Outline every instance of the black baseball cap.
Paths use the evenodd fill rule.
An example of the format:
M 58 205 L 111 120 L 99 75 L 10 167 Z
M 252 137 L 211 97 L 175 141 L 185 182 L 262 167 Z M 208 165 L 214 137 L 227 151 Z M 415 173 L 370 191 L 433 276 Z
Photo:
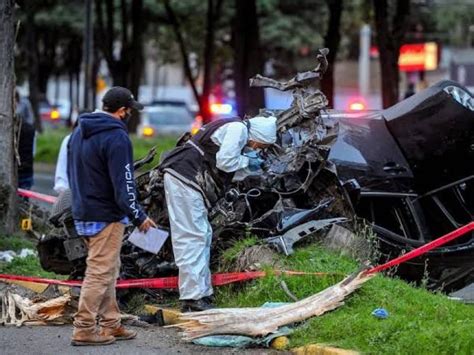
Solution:
M 145 107 L 137 101 L 136 101 L 131 91 L 126 88 L 117 86 L 113 87 L 107 91 L 102 100 L 103 104 L 103 108 L 107 111 L 114 112 L 122 107 L 131 108 L 137 110 L 141 110 Z

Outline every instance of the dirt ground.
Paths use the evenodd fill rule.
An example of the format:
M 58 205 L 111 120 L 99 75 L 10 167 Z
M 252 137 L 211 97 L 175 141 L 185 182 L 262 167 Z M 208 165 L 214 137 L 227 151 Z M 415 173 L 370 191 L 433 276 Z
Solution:
M 138 336 L 135 340 L 117 342 L 111 345 L 94 347 L 74 347 L 70 345 L 70 338 L 72 331 L 72 326 L 62 326 L 6 327 L 0 327 L 0 354 L 5 355 L 16 355 L 20 354 L 37 355 L 68 354 L 108 354 L 112 355 L 125 354 L 129 355 L 150 354 L 235 354 L 243 353 L 248 354 L 283 354 L 285 353 L 266 349 L 248 349 L 214 348 L 205 347 L 186 343 L 180 340 L 178 331 L 174 329 L 166 329 L 158 327 L 146 328 L 135 328 L 138 332 Z

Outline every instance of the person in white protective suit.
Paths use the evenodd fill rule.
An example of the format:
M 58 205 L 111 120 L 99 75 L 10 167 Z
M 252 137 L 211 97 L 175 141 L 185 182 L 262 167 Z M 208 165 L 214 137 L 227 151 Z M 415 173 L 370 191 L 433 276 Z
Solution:
M 202 127 L 195 136 L 182 145 L 174 149 L 164 160 L 160 166 L 164 174 L 164 186 L 168 210 L 175 261 L 179 269 L 179 288 L 183 311 L 198 311 L 212 308 L 211 297 L 213 293 L 209 266 L 212 229 L 208 219 L 208 209 L 220 198 L 224 196 L 227 186 L 231 182 L 235 172 L 245 169 L 255 172 L 259 170 L 263 161 L 255 152 L 243 153 L 244 148 L 261 149 L 276 142 L 276 117 L 256 117 L 247 120 L 235 119 L 216 120 Z

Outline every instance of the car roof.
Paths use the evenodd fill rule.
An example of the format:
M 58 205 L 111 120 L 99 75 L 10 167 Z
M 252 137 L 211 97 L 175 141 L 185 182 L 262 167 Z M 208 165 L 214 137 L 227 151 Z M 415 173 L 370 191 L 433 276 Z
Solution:
M 188 107 L 187 103 L 185 101 L 175 100 L 153 100 L 147 105 L 145 106 L 158 106 L 162 105 L 175 106 L 183 106 Z

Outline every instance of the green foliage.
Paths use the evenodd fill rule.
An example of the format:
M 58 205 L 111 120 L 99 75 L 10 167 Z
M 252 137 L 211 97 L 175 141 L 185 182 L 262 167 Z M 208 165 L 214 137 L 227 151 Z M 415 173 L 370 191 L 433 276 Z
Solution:
M 26 238 L 21 236 L 0 236 L 0 251 L 8 250 L 12 250 L 16 252 L 22 251 L 21 250 L 21 249 L 26 248 L 31 249 L 35 249 L 36 244 L 35 241 Z
M 434 3 L 430 9 L 429 7 L 429 18 L 432 18 L 437 31 L 443 38 L 445 43 L 456 46 L 464 47 L 465 46 L 472 47 L 474 35 L 471 27 L 474 22 L 474 5 L 471 0 L 461 0 L 452 5 L 450 2 L 440 3 Z
M 57 160 L 62 140 L 65 139 L 63 138 L 71 132 L 67 129 L 61 128 L 62 129 L 46 130 L 42 133 L 37 135 L 36 148 L 35 162 L 46 163 L 51 164 L 55 164 Z
M 60 279 L 65 277 L 54 273 L 44 271 L 40 264 L 37 256 L 30 255 L 24 258 L 14 258 L 12 262 L 8 263 L 0 262 L 0 274 L 9 274 L 31 276 Z M 26 248 L 35 250 L 36 243 L 34 240 L 30 239 L 25 236 L 16 235 L 14 236 L 0 236 L 0 251 L 5 250 L 12 250 L 16 252 L 22 251 L 20 249 Z
M 434 294 L 420 288 L 415 288 L 400 280 L 377 276 L 348 298 L 343 306 L 322 316 L 313 318 L 298 326 L 290 339 L 290 346 L 295 347 L 312 343 L 323 343 L 347 349 L 354 349 L 365 353 L 390 354 L 471 354 L 474 347 L 472 332 L 474 328 L 474 308 L 451 300 L 441 294 Z M 234 307 L 259 306 L 268 301 L 279 302 L 292 302 L 280 286 L 282 279 L 286 282 L 290 291 L 300 299 L 316 293 L 334 284 L 342 279 L 343 275 L 356 271 L 358 266 L 354 261 L 326 251 L 320 247 L 312 245 L 298 250 L 291 256 L 284 258 L 285 269 L 312 272 L 340 272 L 342 275 L 312 276 L 287 276 L 271 275 L 248 284 L 240 289 L 230 286 L 217 289 L 219 306 Z M 376 308 L 386 308 L 390 314 L 388 319 L 378 320 L 370 314 Z
M 149 169 L 159 163 L 161 154 L 175 147 L 177 139 L 177 137 L 173 136 L 161 136 L 154 138 L 141 138 L 133 135 L 131 138 L 133 147 L 134 155 L 135 160 L 142 158 L 147 155 L 150 149 L 156 146 L 157 147 L 156 154 L 154 160 L 150 163 L 142 167 L 141 170 Z
M 54 273 L 44 271 L 41 267 L 38 257 L 34 256 L 28 256 L 24 258 L 14 258 L 12 262 L 6 263 L 0 262 L 0 274 L 11 274 L 18 275 L 33 276 L 60 279 L 65 277 Z
M 37 141 L 37 149 L 35 158 L 35 162 L 51 164 L 56 164 L 62 140 L 71 132 L 66 129 L 55 129 L 53 130 L 48 130 L 38 136 Z M 153 162 L 143 168 L 150 167 L 158 163 L 160 155 L 165 151 L 172 149 L 175 145 L 176 141 L 176 137 L 172 136 L 162 136 L 155 138 L 140 138 L 136 136 L 131 136 L 132 143 L 134 151 L 134 159 L 138 159 L 147 155 L 148 151 L 156 145 L 157 147 L 157 153 Z
M 265 47 L 276 49 L 276 45 L 284 50 L 295 53 L 303 46 L 309 46 L 313 49 L 323 46 L 323 36 L 325 29 L 326 5 L 324 1 L 318 0 L 305 0 L 296 2 L 292 1 L 262 1 L 258 2 L 259 8 L 261 14 L 260 27 L 262 43 Z
M 126 305 L 125 306 L 121 311 L 127 314 L 136 314 L 134 315 L 144 314 L 144 306 L 148 303 L 146 298 L 146 294 L 142 292 L 132 292 L 131 296 L 127 297 L 126 302 L 122 302 Z
M 225 250 L 222 254 L 222 258 L 224 262 L 230 262 L 235 261 L 240 252 L 249 247 L 256 245 L 258 241 L 257 237 L 253 236 L 250 237 L 239 240 L 237 240 L 233 246 Z

